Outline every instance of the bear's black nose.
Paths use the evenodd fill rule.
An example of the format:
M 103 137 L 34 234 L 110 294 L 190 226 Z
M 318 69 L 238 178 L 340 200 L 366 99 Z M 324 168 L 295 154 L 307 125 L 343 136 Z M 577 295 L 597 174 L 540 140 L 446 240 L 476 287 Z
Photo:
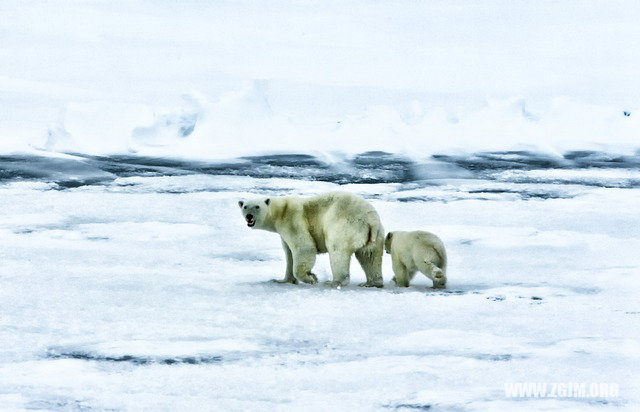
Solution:
M 251 214 L 247 214 L 246 217 L 247 220 L 253 220 L 253 215 Z

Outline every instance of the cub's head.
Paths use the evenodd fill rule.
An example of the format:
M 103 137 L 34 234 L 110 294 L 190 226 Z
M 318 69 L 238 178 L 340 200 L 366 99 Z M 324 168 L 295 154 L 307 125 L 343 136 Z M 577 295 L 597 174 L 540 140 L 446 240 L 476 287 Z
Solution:
M 238 202 L 242 214 L 246 221 L 248 227 L 253 228 L 261 228 L 264 226 L 265 220 L 270 202 L 269 198 L 261 200 L 254 200 L 246 201 L 242 200 Z
M 386 237 L 385 240 L 385 249 L 386 253 L 390 254 L 391 252 L 392 240 L 393 236 L 393 232 L 389 232 Z

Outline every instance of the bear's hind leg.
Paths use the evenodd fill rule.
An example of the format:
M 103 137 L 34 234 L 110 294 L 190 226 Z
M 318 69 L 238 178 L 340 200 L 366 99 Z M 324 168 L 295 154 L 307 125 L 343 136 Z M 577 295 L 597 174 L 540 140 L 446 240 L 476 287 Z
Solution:
M 382 266 L 382 249 L 378 250 L 377 246 L 375 250 L 371 248 L 358 250 L 355 254 L 357 259 L 366 275 L 366 282 L 359 285 L 359 286 L 370 287 L 376 287 L 380 288 L 383 287 Z
M 443 270 L 430 261 L 426 261 L 424 262 L 419 262 L 418 269 L 424 274 L 433 281 L 433 288 L 446 288 L 446 276 Z
M 332 287 L 345 286 L 349 285 L 350 275 L 349 271 L 350 267 L 351 253 L 340 250 L 329 251 L 330 262 L 333 280 L 328 282 Z

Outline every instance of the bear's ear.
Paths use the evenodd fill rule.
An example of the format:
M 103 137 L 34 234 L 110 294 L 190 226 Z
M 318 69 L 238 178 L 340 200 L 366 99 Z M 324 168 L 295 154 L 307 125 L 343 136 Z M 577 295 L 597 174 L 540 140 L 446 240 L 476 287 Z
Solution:
M 244 201 L 240 200 L 238 203 L 239 207 L 242 208 L 244 204 Z
M 270 199 L 268 198 L 265 200 L 265 204 L 268 205 L 270 204 Z

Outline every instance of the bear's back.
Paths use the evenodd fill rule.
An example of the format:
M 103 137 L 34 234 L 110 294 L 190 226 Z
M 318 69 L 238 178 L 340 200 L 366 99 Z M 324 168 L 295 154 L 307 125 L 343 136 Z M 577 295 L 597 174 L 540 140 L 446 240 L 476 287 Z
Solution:
M 311 222 L 320 219 L 324 219 L 328 215 L 333 221 L 344 220 L 342 219 L 350 220 L 364 216 L 369 212 L 376 211 L 367 201 L 360 197 L 351 193 L 346 192 L 334 191 L 311 197 L 305 200 L 303 204 L 303 208 L 306 219 Z

